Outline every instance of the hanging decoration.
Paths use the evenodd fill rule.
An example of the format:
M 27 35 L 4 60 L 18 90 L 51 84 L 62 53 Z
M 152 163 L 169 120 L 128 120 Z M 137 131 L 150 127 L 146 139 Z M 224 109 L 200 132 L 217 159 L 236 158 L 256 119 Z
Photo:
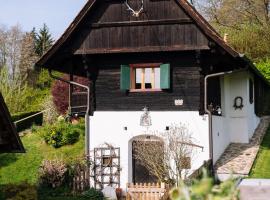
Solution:
M 132 16 L 139 17 L 142 12 L 143 12 L 144 8 L 144 0 L 141 0 L 141 6 L 139 10 L 135 10 L 129 5 L 128 0 L 126 0 L 126 2 L 125 3 L 128 9 L 126 9 L 132 13 Z
M 151 117 L 149 113 L 149 111 L 147 107 L 144 107 L 142 116 L 141 117 L 140 122 L 140 126 L 148 127 L 152 125 Z
M 235 97 L 234 101 L 234 105 L 233 105 L 235 109 L 235 110 L 240 109 L 241 111 L 244 106 L 243 103 L 243 98 L 239 96 L 237 97 Z

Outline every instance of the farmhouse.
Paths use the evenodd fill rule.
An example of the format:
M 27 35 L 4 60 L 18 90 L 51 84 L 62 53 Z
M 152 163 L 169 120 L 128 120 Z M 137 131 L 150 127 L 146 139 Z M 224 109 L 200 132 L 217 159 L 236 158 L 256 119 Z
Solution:
M 46 54 L 41 58 L 37 64 L 45 68 L 70 74 L 72 80 L 73 75 L 89 77 L 89 92 L 90 107 L 89 112 L 90 140 L 87 141 L 95 163 L 95 184 L 101 187 L 108 184 L 118 187 L 125 187 L 126 183 L 137 182 L 150 182 L 154 179 L 149 173 L 143 170 L 134 157 L 134 146 L 138 140 L 151 140 L 150 131 L 169 132 L 171 124 L 184 123 L 192 133 L 194 140 L 192 144 L 201 149 L 195 157 L 191 159 L 190 168 L 191 172 L 199 168 L 205 161 L 210 160 L 214 165 L 230 143 L 248 143 L 260 122 L 260 116 L 264 115 L 268 109 L 266 95 L 269 90 L 269 84 L 251 62 L 243 55 L 235 51 L 194 8 L 187 0 L 89 0 L 75 19 L 62 36 Z M 111 163 L 107 158 L 113 155 L 116 159 L 111 166 L 111 170 L 104 172 L 102 167 L 104 163 Z M 109 144 L 113 147 L 105 146 L 104 143 Z M 73 97 L 71 88 L 71 103 Z
M 1 93 L 0 94 L 0 141 L 0 153 L 22 153 L 25 151 L 18 134 L 11 120 L 11 117 L 8 110 Z

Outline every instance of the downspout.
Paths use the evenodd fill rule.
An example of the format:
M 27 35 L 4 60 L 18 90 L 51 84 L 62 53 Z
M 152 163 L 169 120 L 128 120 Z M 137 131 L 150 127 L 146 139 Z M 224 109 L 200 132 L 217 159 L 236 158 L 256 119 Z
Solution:
M 222 76 L 229 74 L 230 74 L 247 70 L 248 68 L 247 66 L 246 68 L 238 70 L 223 72 L 216 73 L 212 74 L 206 75 L 204 81 L 204 107 L 205 111 L 208 115 L 209 121 L 208 119 L 209 125 L 209 149 L 210 167 L 210 172 L 213 176 L 214 175 L 214 171 L 213 154 L 213 135 L 212 118 L 212 113 L 208 108 L 208 104 L 207 100 L 208 98 L 207 94 L 208 90 L 207 91 L 208 79 L 210 78 Z
M 70 85 L 75 85 L 79 87 L 85 88 L 87 91 L 87 108 L 85 116 L 85 153 L 87 161 L 87 163 L 89 163 L 90 157 L 90 128 L 89 120 L 90 103 L 90 89 L 89 87 L 78 83 L 73 81 L 69 81 L 62 78 L 56 76 L 51 73 L 53 72 L 49 69 L 50 78 L 51 77 L 55 79 L 66 83 Z

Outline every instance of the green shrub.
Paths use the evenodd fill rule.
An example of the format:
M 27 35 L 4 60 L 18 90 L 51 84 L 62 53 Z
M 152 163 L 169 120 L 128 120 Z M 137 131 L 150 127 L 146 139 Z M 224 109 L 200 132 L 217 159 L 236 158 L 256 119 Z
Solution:
M 35 116 L 20 122 L 16 124 L 16 128 L 18 132 L 25 130 L 32 127 L 34 125 L 36 125 L 41 126 L 43 121 L 43 114 L 41 113 Z M 39 113 L 41 111 L 34 111 L 32 112 L 23 112 L 12 115 L 12 121 L 15 122 L 28 117 L 35 114 Z
M 88 189 L 90 190 L 85 191 L 82 195 L 82 197 L 88 200 L 103 200 L 104 198 L 103 193 L 93 188 Z
M 80 125 L 81 124 L 75 125 L 71 124 L 64 121 L 60 121 L 52 125 L 47 125 L 41 130 L 41 134 L 44 139 L 46 143 L 54 147 L 54 148 L 58 148 L 65 145 L 70 145 L 75 143 L 78 141 L 81 134 L 83 135 L 84 130 L 84 126 Z
M 11 184 L 7 185 L 2 187 L 2 191 L 4 198 L 4 199 L 9 200 L 37 200 L 37 191 L 36 187 L 25 182 L 22 183 L 17 185 Z

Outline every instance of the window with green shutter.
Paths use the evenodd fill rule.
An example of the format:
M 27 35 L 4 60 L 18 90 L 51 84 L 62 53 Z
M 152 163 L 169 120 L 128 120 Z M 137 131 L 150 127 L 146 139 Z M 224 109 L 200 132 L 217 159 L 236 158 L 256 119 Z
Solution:
M 132 64 L 128 66 L 126 65 L 122 65 L 121 68 L 121 90 L 128 90 L 131 92 L 147 92 L 160 91 L 163 89 L 169 89 L 170 87 L 170 65 L 168 64 L 153 63 L 149 63 L 147 64 Z
M 160 85 L 161 89 L 169 89 L 170 87 L 170 64 L 163 64 L 161 65 L 160 66 Z
M 130 66 L 128 65 L 121 65 L 121 73 L 120 88 L 122 90 L 129 90 L 130 88 Z

